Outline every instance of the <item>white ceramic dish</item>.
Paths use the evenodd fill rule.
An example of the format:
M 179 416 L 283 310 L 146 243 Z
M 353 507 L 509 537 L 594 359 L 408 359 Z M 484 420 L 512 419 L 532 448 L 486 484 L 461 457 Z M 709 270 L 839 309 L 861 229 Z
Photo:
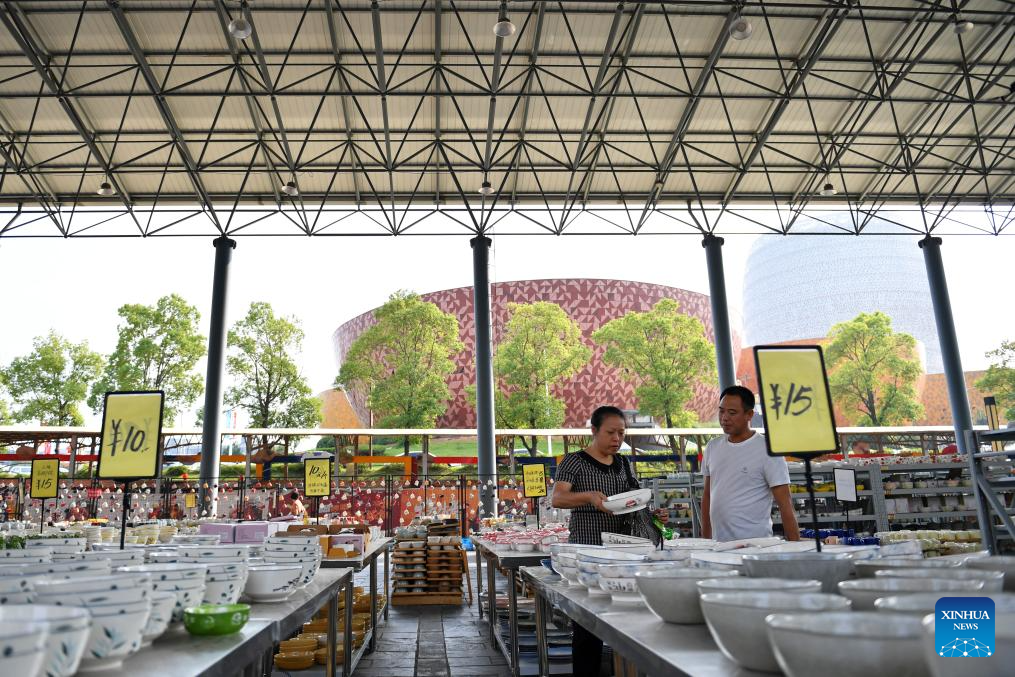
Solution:
M 81 606 L 90 608 L 95 605 L 110 604 L 129 604 L 145 601 L 150 595 L 150 588 L 140 586 L 114 590 L 96 591 L 75 591 L 65 590 L 56 592 L 44 593 L 41 588 L 37 595 L 37 601 L 42 604 L 50 604 L 60 606 Z
M 779 613 L 849 611 L 851 602 L 841 596 L 818 593 L 738 591 L 730 592 L 704 593 L 700 598 L 701 607 L 709 630 L 721 650 L 730 660 L 747 669 L 768 672 L 779 672 L 779 667 L 766 634 L 765 618 L 770 614 Z
M 129 574 L 119 572 L 114 576 L 100 576 L 80 577 L 68 580 L 38 580 L 33 583 L 34 587 L 38 593 L 48 595 L 58 595 L 67 592 L 83 593 L 119 590 L 140 587 L 151 587 L 151 576 L 147 574 Z
M 1015 653 L 1015 614 L 996 611 L 994 616 L 995 634 L 993 656 L 971 660 L 960 660 L 956 657 L 942 657 L 940 648 L 936 645 L 936 630 L 935 617 L 933 613 L 926 615 L 922 620 L 923 631 L 921 641 L 924 656 L 931 677 L 997 677 L 1011 673 L 1011 658 Z
M 156 564 L 135 565 L 119 568 L 118 571 L 126 573 L 149 573 L 153 581 L 165 581 L 187 579 L 199 579 L 203 581 L 206 575 L 206 566 L 195 563 L 160 563 Z
M 142 634 L 141 648 L 149 646 L 167 630 L 172 619 L 172 613 L 177 600 L 176 592 L 154 592 L 151 598 L 151 611 Z
M 976 570 L 998 571 L 1003 572 L 1005 577 L 1003 589 L 1007 592 L 1015 592 L 1015 556 L 992 556 L 966 559 L 962 565 L 964 568 Z
M 29 558 L 36 559 L 50 557 L 53 553 L 51 548 L 38 547 L 34 548 L 12 549 L 6 549 L 0 550 L 0 563 L 9 560 L 19 560 Z M 7 562 L 11 564 L 16 562 Z
M 698 581 L 739 575 L 734 571 L 699 568 L 673 567 L 668 569 L 646 571 L 635 574 L 635 582 L 640 594 L 650 609 L 665 622 L 678 624 L 699 624 L 704 623 L 697 586 Z
M 650 501 L 652 497 L 652 491 L 649 489 L 639 489 L 609 496 L 602 504 L 604 509 L 616 515 L 621 515 L 643 509 Z
M 830 594 L 836 592 L 836 584 L 851 578 L 853 569 L 853 560 L 846 553 L 802 552 L 795 553 L 749 554 L 744 556 L 744 572 L 751 577 L 772 577 L 807 580 L 821 580 L 823 592 Z
M 841 582 L 838 587 L 840 593 L 853 601 L 853 608 L 859 610 L 875 610 L 875 601 L 879 598 L 911 593 L 937 592 L 946 597 L 946 593 L 957 592 L 977 592 L 983 590 L 983 582 L 978 580 L 972 581 L 953 581 L 931 578 L 870 578 Z
M 202 602 L 206 604 L 233 604 L 237 603 L 244 588 L 245 581 L 240 578 L 234 580 L 218 581 L 206 581 Z
M 941 560 L 940 558 L 924 559 L 884 558 L 878 558 L 870 560 L 855 561 L 853 566 L 858 578 L 869 578 L 874 577 L 876 571 L 894 568 L 927 568 L 932 567 L 959 568 L 962 563 L 955 560 Z
M 928 614 L 934 614 L 937 602 L 943 595 L 939 593 L 914 593 L 880 598 L 875 601 L 875 610 L 891 613 L 902 613 L 922 617 Z M 949 592 L 947 597 L 989 597 L 995 602 L 995 613 L 1015 613 L 1015 594 L 1003 593 L 986 594 L 975 592 Z
M 697 583 L 698 593 L 720 593 L 740 591 L 745 592 L 772 592 L 805 594 L 821 592 L 822 585 L 820 581 L 814 580 L 800 580 L 776 578 L 752 578 L 741 576 L 702 580 Z
M 938 567 L 926 569 L 899 569 L 879 570 L 875 572 L 875 578 L 929 578 L 951 580 L 982 580 L 984 584 L 982 591 L 986 593 L 998 593 L 1002 591 L 1005 578 L 1005 573 L 996 571 L 942 568 Z
M 250 567 L 243 593 L 253 600 L 263 602 L 284 600 L 295 591 L 300 582 L 302 575 L 302 566 L 296 565 L 264 565 Z
M 140 649 L 143 633 L 151 612 L 151 604 L 149 600 L 143 608 L 134 611 L 100 616 L 93 614 L 92 624 L 79 671 L 84 672 L 115 669 L 121 665 L 126 657 Z
M 90 613 L 86 609 L 75 607 L 59 607 L 36 604 L 31 605 L 8 606 L 0 608 L 0 623 L 10 622 L 32 626 L 37 625 L 46 626 L 43 668 L 42 674 L 52 677 L 69 677 L 76 672 L 85 649 L 92 621 Z M 4 659 L 0 657 L 0 665 L 4 665 Z M 16 673 L 6 673 L 15 677 Z

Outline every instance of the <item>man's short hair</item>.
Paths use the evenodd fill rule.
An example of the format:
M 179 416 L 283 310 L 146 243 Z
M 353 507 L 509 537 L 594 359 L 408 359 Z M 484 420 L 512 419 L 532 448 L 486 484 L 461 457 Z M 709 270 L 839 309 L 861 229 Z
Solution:
M 741 385 L 736 385 L 725 388 L 720 395 L 720 400 L 729 395 L 733 395 L 739 397 L 745 411 L 753 411 L 755 406 L 755 396 L 751 390 Z
M 617 416 L 624 420 L 626 426 L 626 418 L 623 411 L 619 407 L 608 405 L 603 405 L 594 410 L 590 418 L 591 427 L 599 428 L 606 417 L 611 416 Z

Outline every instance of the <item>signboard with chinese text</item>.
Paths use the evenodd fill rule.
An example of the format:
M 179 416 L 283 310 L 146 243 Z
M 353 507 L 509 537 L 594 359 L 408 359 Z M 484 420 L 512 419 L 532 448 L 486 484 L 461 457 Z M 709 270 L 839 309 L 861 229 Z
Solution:
M 107 392 L 105 398 L 100 449 L 98 463 L 98 477 L 105 479 L 153 479 L 159 476 L 161 453 L 160 437 L 162 429 L 164 394 L 161 390 L 138 392 Z
M 541 497 L 546 496 L 547 492 L 546 488 L 545 469 L 545 465 L 541 463 L 534 463 L 523 466 L 523 494 L 525 498 Z
M 188 509 L 197 508 L 197 494 L 193 493 L 188 493 L 184 495 L 184 502 L 185 508 Z
M 58 494 L 59 472 L 59 458 L 37 458 L 32 460 L 30 483 L 30 494 L 32 499 L 56 498 Z
M 822 353 L 820 346 L 758 346 L 754 349 L 768 454 L 775 456 L 806 456 L 833 453 L 839 451 L 839 441 L 836 433 L 833 409 Z
M 304 467 L 305 477 L 304 494 L 308 497 L 322 497 L 330 495 L 331 491 L 330 469 L 331 465 L 331 459 L 326 457 L 324 458 L 308 458 L 304 459 Z

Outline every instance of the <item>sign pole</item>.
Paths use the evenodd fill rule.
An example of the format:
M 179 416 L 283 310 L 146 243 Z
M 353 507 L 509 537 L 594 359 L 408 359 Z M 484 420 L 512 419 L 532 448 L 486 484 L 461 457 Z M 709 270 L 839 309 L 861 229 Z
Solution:
M 539 502 L 539 498 L 533 498 L 534 506 L 534 513 L 536 518 L 536 522 L 537 530 L 541 528 L 540 525 L 540 517 Z
M 128 482 L 124 482 L 123 489 L 123 500 L 121 525 L 120 550 L 125 550 L 125 536 L 127 520 L 127 515 L 129 507 L 129 498 L 130 494 Z
M 817 508 L 813 483 L 811 457 L 807 456 L 805 459 L 805 471 L 807 487 L 810 500 L 812 515 L 812 522 L 817 552 L 822 552 L 822 545 L 821 541 Z
M 40 522 L 40 534 L 41 536 L 44 530 L 45 514 L 45 503 L 46 499 L 42 497 L 41 501 Z

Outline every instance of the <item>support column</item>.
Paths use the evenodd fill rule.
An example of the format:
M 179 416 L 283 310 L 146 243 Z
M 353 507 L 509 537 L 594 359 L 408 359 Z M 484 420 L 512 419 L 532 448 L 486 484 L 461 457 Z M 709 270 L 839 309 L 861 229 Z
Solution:
M 719 384 L 720 390 L 736 384 L 735 368 L 722 255 L 723 239 L 710 233 L 703 238 L 702 245 L 705 250 L 710 292 L 711 311 Z
M 213 516 L 217 515 L 217 487 L 219 478 L 221 445 L 220 430 L 220 416 L 223 400 L 222 380 L 225 360 L 226 338 L 226 313 L 228 282 L 228 271 L 232 253 L 236 245 L 234 240 L 222 236 L 214 240 L 215 261 L 207 359 L 207 370 L 202 435 L 202 451 L 200 465 L 199 498 L 198 515 L 207 514 Z
M 961 453 L 967 453 L 974 450 L 969 449 L 965 433 L 972 430 L 971 415 L 955 329 L 954 321 L 940 247 L 942 242 L 940 238 L 928 236 L 918 243 L 923 252 L 942 357 L 954 427 L 957 447 Z
M 476 384 L 477 443 L 478 455 L 478 479 L 480 483 L 480 498 L 481 516 L 492 517 L 496 515 L 497 502 L 496 493 L 496 456 L 494 432 L 494 381 L 493 377 L 489 269 L 489 250 L 492 242 L 490 238 L 480 235 L 469 241 L 473 251 Z

